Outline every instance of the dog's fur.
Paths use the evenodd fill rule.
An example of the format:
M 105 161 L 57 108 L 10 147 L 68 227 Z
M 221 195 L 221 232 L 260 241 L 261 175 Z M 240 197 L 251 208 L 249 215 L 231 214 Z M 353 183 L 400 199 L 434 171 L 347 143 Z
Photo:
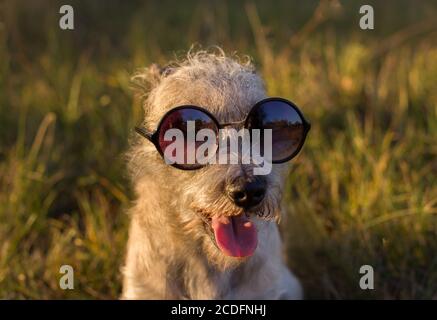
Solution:
M 286 165 L 274 165 L 271 173 L 267 177 L 267 193 L 261 204 L 246 214 L 250 215 L 258 230 L 258 247 L 250 258 L 237 258 L 226 256 L 217 248 L 207 222 L 209 217 L 216 213 L 229 216 L 243 213 L 243 209 L 236 206 L 223 194 L 226 182 L 241 175 L 251 175 L 250 165 L 211 165 L 199 170 L 185 171 L 166 165 L 152 143 L 140 137 L 136 137 L 129 153 L 129 169 L 134 185 L 137 199 L 130 211 L 131 221 L 124 276 L 124 281 L 122 298 L 127 299 L 300 299 L 303 293 L 298 281 L 288 270 L 283 261 L 281 240 L 276 223 L 280 216 L 280 202 Z M 144 97 L 145 120 L 144 125 L 149 131 L 154 132 L 162 116 L 173 107 L 188 104 L 200 106 L 210 111 L 221 122 L 238 121 L 244 119 L 251 107 L 266 96 L 265 87 L 249 60 L 244 62 L 236 57 L 227 57 L 222 51 L 217 52 L 205 52 L 189 53 L 187 58 L 163 69 L 153 65 L 136 75 L 134 79 Z

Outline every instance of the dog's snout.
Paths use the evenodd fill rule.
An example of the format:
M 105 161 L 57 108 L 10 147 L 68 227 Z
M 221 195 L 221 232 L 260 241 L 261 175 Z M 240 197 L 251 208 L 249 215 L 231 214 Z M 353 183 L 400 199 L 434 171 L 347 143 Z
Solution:
M 260 203 L 263 199 L 265 195 L 266 189 L 266 184 L 265 180 L 261 179 L 256 179 L 252 181 L 248 181 L 244 178 L 240 178 L 230 183 L 229 183 L 226 190 L 229 197 L 237 206 L 242 207 L 246 209 L 253 207 Z

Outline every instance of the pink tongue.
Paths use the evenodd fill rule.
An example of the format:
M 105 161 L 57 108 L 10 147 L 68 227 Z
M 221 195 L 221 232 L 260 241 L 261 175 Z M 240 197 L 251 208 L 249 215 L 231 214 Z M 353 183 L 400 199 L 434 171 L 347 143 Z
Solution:
M 252 255 L 257 246 L 257 233 L 254 225 L 243 213 L 242 215 L 230 217 L 222 216 L 214 216 L 212 219 L 212 227 L 214 230 L 216 242 L 221 251 L 229 256 L 238 257 L 246 257 Z

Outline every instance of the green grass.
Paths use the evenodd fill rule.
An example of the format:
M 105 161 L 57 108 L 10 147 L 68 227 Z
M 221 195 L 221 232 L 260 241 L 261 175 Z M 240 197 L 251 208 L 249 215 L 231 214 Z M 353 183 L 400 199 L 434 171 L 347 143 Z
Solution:
M 248 2 L 187 2 L 185 6 L 169 1 L 149 2 L 71 2 L 75 10 L 76 31 L 61 31 L 58 27 L 60 1 L 7 1 L 0 6 L 0 298 L 117 298 L 121 288 L 120 268 L 124 255 L 128 218 L 125 212 L 132 198 L 122 156 L 134 125 L 141 120 L 140 103 L 131 93 L 129 74 L 152 62 L 166 63 L 195 43 L 205 46 L 219 44 L 229 51 L 252 55 L 266 81 L 270 94 L 287 97 L 300 105 L 312 123 L 310 135 L 288 179 L 284 204 L 289 216 L 281 227 L 285 229 L 289 263 L 302 281 L 308 298 L 437 298 L 437 89 L 437 6 L 431 1 L 399 1 L 369 2 L 375 5 L 376 30 L 362 32 L 358 26 L 360 2 L 354 1 L 338 6 L 311 1 Z M 364 291 L 359 288 L 359 267 L 366 263 L 375 268 L 375 291 Z M 59 266 L 71 264 L 75 271 L 75 290 L 59 290 Z

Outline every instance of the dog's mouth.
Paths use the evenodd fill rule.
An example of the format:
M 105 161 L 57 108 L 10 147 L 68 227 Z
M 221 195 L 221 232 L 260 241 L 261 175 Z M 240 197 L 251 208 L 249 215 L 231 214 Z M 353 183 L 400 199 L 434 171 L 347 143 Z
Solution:
M 237 216 L 233 216 L 215 215 L 208 219 L 208 222 L 213 232 L 215 242 L 217 246 L 225 255 L 233 257 L 242 258 L 253 255 L 256 248 L 258 240 L 256 227 L 247 215 L 243 213 Z

